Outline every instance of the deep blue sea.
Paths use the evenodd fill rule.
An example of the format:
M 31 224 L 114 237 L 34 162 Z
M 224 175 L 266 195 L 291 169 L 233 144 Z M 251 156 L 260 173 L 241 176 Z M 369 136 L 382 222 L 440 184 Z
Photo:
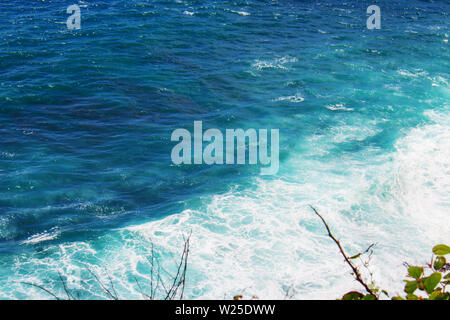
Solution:
M 171 274 L 182 250 L 183 236 L 192 231 L 186 298 L 229 299 L 237 294 L 264 299 L 284 299 L 288 290 L 296 298 L 334 298 L 359 287 L 309 204 L 317 207 L 349 253 L 355 253 L 376 242 L 371 264 L 376 282 L 394 293 L 400 293 L 406 270 L 402 262 L 423 263 L 430 258 L 432 245 L 450 242 L 449 210 L 450 206 L 450 2 L 442 0 L 428 1 L 274 1 L 182 1 L 136 0 L 124 1 L 3 0 L 0 9 L 0 299 L 50 299 L 48 293 L 20 282 L 32 282 L 62 295 L 59 272 L 79 299 L 96 299 L 106 297 L 86 269 L 94 270 L 107 283 L 109 274 L 120 298 L 142 298 L 134 277 L 148 287 L 150 242 L 163 269 Z M 280 129 L 280 171 L 274 176 L 260 176 L 258 165 L 173 165 L 171 133 L 178 128 L 192 129 L 196 120 L 202 121 L 204 128 Z M 381 8 L 381 30 L 366 29 L 367 7 L 374 4 Z M 68 30 L 66 8 L 77 3 L 81 10 L 81 30 Z

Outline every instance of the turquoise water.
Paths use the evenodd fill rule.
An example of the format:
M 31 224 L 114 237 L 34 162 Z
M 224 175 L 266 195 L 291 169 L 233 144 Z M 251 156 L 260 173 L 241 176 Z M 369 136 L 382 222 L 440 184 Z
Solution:
M 192 230 L 191 252 L 186 293 L 188 298 L 229 298 L 237 294 L 280 299 L 290 287 L 298 298 L 335 298 L 347 290 L 358 289 L 337 251 L 308 205 L 313 204 L 325 217 L 349 252 L 357 252 L 376 242 L 372 265 L 376 282 L 394 292 L 400 292 L 404 261 L 422 263 L 428 260 L 432 244 L 449 241 L 450 173 L 450 114 L 449 3 L 445 1 L 327 1 L 81 1 L 81 30 L 66 30 L 67 1 L 26 1 L 0 3 L 0 260 L 0 299 L 49 298 L 46 293 L 17 282 L 24 281 L 42 284 L 60 294 L 59 271 L 80 299 L 102 298 L 101 291 L 86 271 L 88 266 L 105 279 L 108 271 L 121 298 L 141 298 L 134 277 L 145 283 L 149 271 L 148 248 L 152 240 L 161 265 L 170 272 L 181 250 L 182 235 Z M 202 120 L 204 128 L 280 129 L 280 170 L 276 176 L 259 176 L 259 166 L 174 166 L 171 161 L 171 132 L 179 127 L 192 130 L 194 120 Z M 373 3 L 381 7 L 382 29 L 366 30 L 366 8 Z

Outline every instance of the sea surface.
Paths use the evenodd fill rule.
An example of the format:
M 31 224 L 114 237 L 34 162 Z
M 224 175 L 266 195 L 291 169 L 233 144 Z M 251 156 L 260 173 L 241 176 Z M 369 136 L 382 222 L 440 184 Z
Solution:
M 77 298 L 88 299 L 106 298 L 89 269 L 108 285 L 110 278 L 120 298 L 142 298 L 134 277 L 148 289 L 151 243 L 165 277 L 174 272 L 183 247 L 183 237 L 192 231 L 185 298 L 230 299 L 236 294 L 263 299 L 299 298 L 333 299 L 358 287 L 338 251 L 309 205 L 313 205 L 324 217 L 349 254 L 357 253 L 376 243 L 370 263 L 374 280 L 393 294 L 400 293 L 406 270 L 402 262 L 423 263 L 430 259 L 432 245 L 450 242 L 450 53 L 449 49 L 450 3 L 446 1 L 253 1 L 163 1 L 155 0 L 105 1 L 16 0 L 0 2 L 0 299 L 52 299 L 46 292 L 22 282 L 38 284 L 64 297 L 59 273 Z M 171 133 L 178 128 L 192 129 L 195 120 L 203 121 L 203 128 L 280 129 L 280 169 L 277 175 L 261 177 L 259 165 L 173 165 Z M 66 8 L 73 3 L 81 7 L 81 30 L 68 30 Z M 366 29 L 367 6 L 378 5 L 381 9 L 381 30 Z

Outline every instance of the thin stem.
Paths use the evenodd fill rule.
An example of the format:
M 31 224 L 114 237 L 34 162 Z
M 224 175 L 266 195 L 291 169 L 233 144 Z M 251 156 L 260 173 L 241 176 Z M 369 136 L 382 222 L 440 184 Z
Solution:
M 310 206 L 318 217 L 321 219 L 327 230 L 328 234 L 329 237 L 335 242 L 338 247 L 341 254 L 344 258 L 346 262 L 350 267 L 352 270 L 356 280 L 364 287 L 367 292 L 373 296 L 378 300 L 378 297 L 373 291 L 365 282 L 362 278 L 358 268 L 355 266 L 353 264 L 348 257 L 341 245 L 339 241 L 335 238 L 330 229 L 326 221 L 325 220 L 318 212 L 313 206 Z

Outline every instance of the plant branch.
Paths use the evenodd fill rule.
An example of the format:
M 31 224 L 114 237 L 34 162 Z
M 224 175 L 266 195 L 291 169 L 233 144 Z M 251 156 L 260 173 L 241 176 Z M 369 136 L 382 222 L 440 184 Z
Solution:
M 62 277 L 61 273 L 58 271 L 59 278 L 62 283 L 63 287 L 63 288 L 68 298 L 68 300 L 76 300 L 71 294 L 68 289 L 64 280 Z
M 26 285 L 32 286 L 44 291 L 45 292 L 52 296 L 57 300 L 63 300 L 57 296 L 52 292 L 48 290 L 42 286 L 27 282 L 19 282 Z
M 378 297 L 373 291 L 365 282 L 362 278 L 359 269 L 352 263 L 342 247 L 339 241 L 335 238 L 330 229 L 326 221 L 325 220 L 318 212 L 314 207 L 310 205 L 310 206 L 315 213 L 321 220 L 327 229 L 328 235 L 336 244 L 338 247 L 341 254 L 344 258 L 346 262 L 350 267 L 352 270 L 356 280 L 364 287 L 367 292 L 373 296 L 378 300 Z M 372 246 L 371 246 L 367 249 L 369 250 Z
M 87 268 L 87 269 L 95 279 L 97 282 L 101 287 L 106 294 L 114 300 L 118 300 L 118 297 L 113 294 L 103 283 L 97 275 L 89 268 Z

